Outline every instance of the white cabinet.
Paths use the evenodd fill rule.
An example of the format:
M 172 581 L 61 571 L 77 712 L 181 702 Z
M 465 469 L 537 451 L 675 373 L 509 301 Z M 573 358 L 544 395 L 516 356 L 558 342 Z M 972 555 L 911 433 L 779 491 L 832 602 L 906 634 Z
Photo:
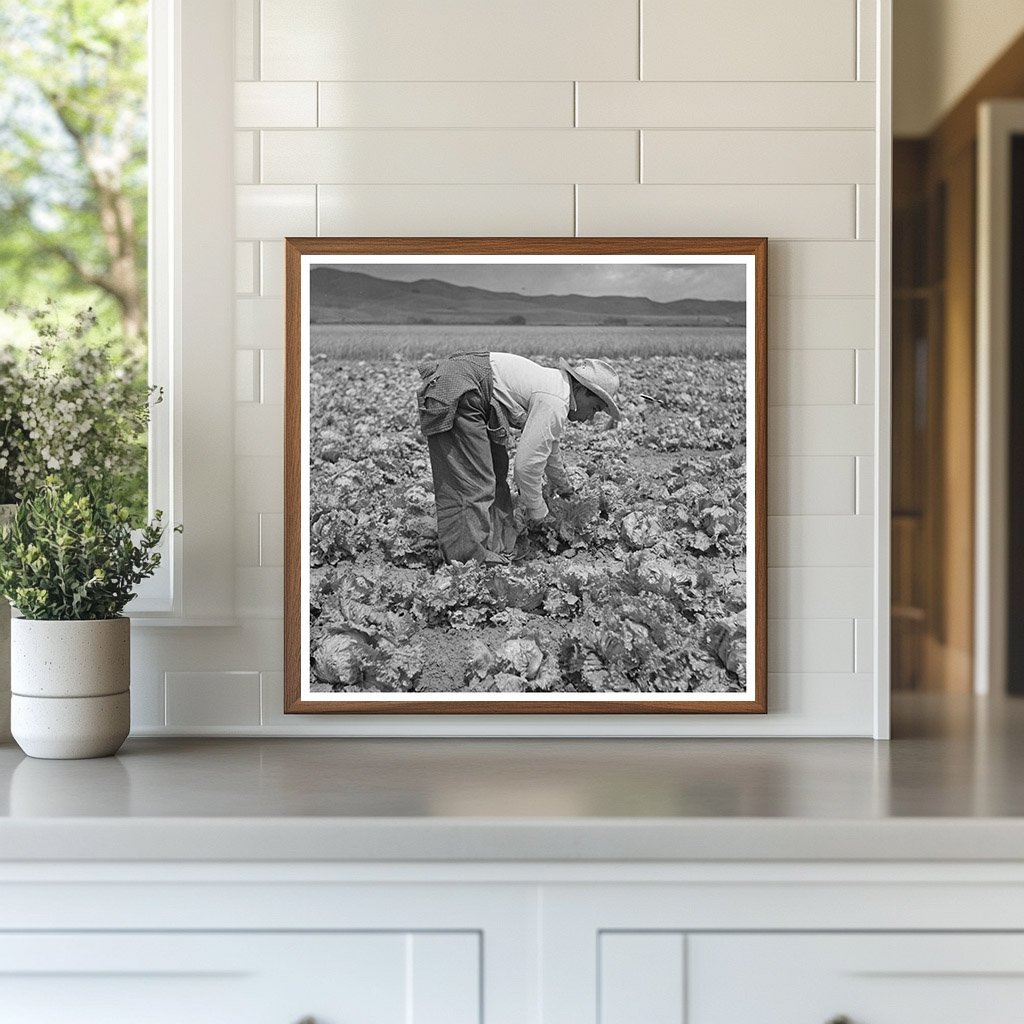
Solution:
M 400 867 L 276 864 L 186 864 L 126 864 L 0 865 L 0 1024 L 277 1024 L 293 1024 L 310 1016 L 317 1024 L 536 1024 L 537 887 L 503 884 L 463 885 L 452 882 L 467 869 L 413 865 Z M 425 871 L 434 881 L 414 878 Z
M 599 1017 L 600 1024 L 630 1024 L 641 1021 L 645 1024 L 679 1024 L 683 1022 L 687 997 L 685 971 L 686 955 L 685 951 L 686 935 L 679 933 L 640 933 L 619 932 L 601 934 L 598 939 Z
M 482 1024 L 479 933 L 252 934 L 43 933 L 0 937 L 0 1004 L 4 1021 L 40 1024 L 126 1024 L 144 1021 L 148 1024 L 297 1024 L 300 1020 L 322 1024 Z
M 724 1021 L 750 1021 L 759 1024 L 824 1024 L 841 1019 L 857 1024 L 1002 1024 L 1019 1019 L 1024 1000 L 1024 938 L 1018 935 L 830 934 L 703 934 L 626 932 L 602 934 L 599 943 L 599 1024 L 720 1024 Z
M 794 864 L 693 865 L 636 865 L 630 873 L 607 872 L 603 881 L 545 886 L 543 902 L 543 1024 L 824 1024 L 843 1017 L 855 1024 L 1005 1024 L 1024 1019 L 1024 872 L 1020 865 Z
M 687 936 L 687 977 L 686 1024 L 721 1024 L 723 1005 L 729 1008 L 729 1019 L 764 1024 L 823 1024 L 841 1015 L 856 1024 L 1006 1024 L 1021 1019 L 1024 1006 L 1024 939 L 1019 935 L 834 934 L 776 935 L 721 934 Z
M 295 1024 L 308 1018 L 319 1024 L 822 1024 L 844 1017 L 855 1024 L 1004 1024 L 1021 1019 L 1024 1002 L 1024 864 L 595 863 L 420 863 L 0 864 L 0 1022 L 42 1024 Z

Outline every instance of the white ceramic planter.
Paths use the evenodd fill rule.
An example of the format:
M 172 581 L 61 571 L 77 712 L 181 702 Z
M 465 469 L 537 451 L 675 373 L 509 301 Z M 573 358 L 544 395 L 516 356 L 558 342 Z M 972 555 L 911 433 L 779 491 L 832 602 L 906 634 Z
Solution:
M 128 736 L 130 729 L 130 694 L 126 692 L 116 695 L 92 697 L 26 697 L 12 693 L 12 732 L 15 740 L 25 753 L 32 757 L 54 759 L 93 758 L 114 755 Z
M 10 720 L 11 710 L 11 684 L 10 637 L 11 607 L 4 597 L 0 597 L 0 743 L 10 742 L 11 738 Z M 0 504 L 0 528 L 12 521 L 17 506 L 13 504 Z
M 15 616 L 11 622 L 12 645 L 12 692 L 22 696 L 45 697 L 89 697 L 114 695 L 128 691 L 130 674 L 130 620 L 126 618 L 63 621 L 26 619 Z
M 81 758 L 107 756 L 116 752 L 130 731 L 130 620 L 126 618 L 86 621 L 37 621 L 14 617 L 11 623 L 11 721 L 13 737 L 28 756 L 47 758 Z

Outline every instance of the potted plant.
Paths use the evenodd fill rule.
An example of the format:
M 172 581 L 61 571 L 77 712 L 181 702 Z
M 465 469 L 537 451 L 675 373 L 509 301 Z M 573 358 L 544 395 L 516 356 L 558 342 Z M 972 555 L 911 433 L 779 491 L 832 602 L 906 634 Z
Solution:
M 38 491 L 22 500 L 8 526 L 0 530 L 0 591 L 18 611 L 11 621 L 11 725 L 14 738 L 29 756 L 48 758 L 82 758 L 114 754 L 130 731 L 130 620 L 121 615 L 137 584 L 154 572 L 161 559 L 156 549 L 164 533 L 160 513 L 139 531 L 132 531 L 130 511 L 96 490 L 81 486 L 65 489 L 56 477 L 49 477 Z
M 91 308 L 65 314 L 53 300 L 39 308 L 12 306 L 5 309 L 4 340 L 0 347 L 0 521 L 0 527 L 11 520 L 19 501 L 39 488 L 47 476 L 56 473 L 89 485 L 114 484 L 110 497 L 128 508 L 135 523 L 145 519 L 147 463 L 146 430 L 151 406 L 161 400 L 161 390 L 148 386 L 139 356 L 119 349 L 118 343 L 96 338 L 97 319 Z M 10 605 L 0 596 L 0 742 L 10 738 Z M 8 342 L 7 334 L 26 343 L 21 349 Z

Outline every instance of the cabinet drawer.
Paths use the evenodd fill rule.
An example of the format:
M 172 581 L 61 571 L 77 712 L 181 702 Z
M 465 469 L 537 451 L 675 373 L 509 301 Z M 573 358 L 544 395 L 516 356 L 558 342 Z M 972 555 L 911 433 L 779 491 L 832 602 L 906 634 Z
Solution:
M 724 1019 L 756 1021 L 760 1024 L 822 1024 L 844 1016 L 855 1024 L 1007 1024 L 1020 1019 L 1024 1000 L 1024 936 L 1009 934 L 861 934 L 827 934 L 690 934 L 686 941 L 686 1011 L 685 1024 L 720 1024 Z
M 0 1003 L 3 1019 L 41 1024 L 81 1024 L 87 1022 L 174 1024 L 190 1021 L 224 1024 L 293 1024 L 309 1018 L 319 1024 L 481 1024 L 480 934 L 476 932 L 382 933 L 182 933 L 171 934 L 99 933 L 3 935 L 0 939 Z

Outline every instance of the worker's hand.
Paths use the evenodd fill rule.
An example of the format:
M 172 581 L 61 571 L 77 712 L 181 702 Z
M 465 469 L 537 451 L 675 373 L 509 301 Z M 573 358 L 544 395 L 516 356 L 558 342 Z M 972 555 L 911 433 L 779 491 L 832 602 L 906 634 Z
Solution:
M 530 518 L 527 523 L 527 528 L 530 532 L 539 533 L 543 531 L 548 527 L 554 525 L 554 520 L 552 515 L 549 513 L 541 518 L 537 519 Z

